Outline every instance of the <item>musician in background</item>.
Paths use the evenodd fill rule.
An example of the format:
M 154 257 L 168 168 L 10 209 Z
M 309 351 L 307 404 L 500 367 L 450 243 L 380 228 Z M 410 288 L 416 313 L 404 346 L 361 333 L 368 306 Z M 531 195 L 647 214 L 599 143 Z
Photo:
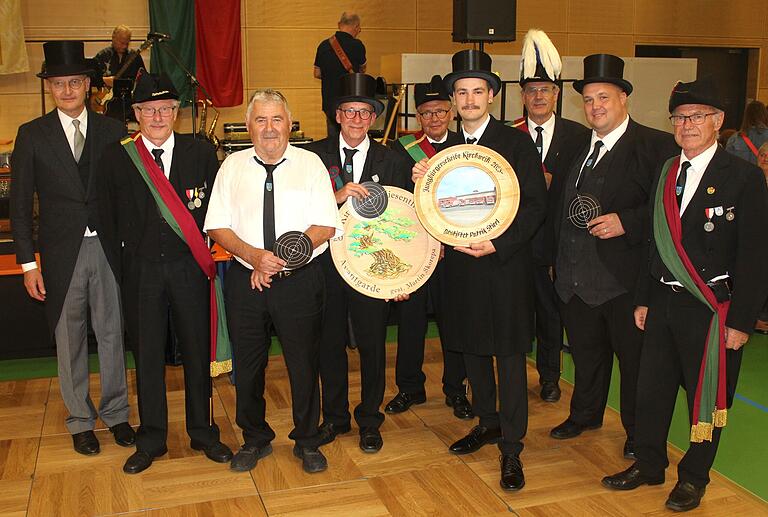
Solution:
M 94 58 L 101 68 L 104 83 L 107 88 L 113 88 L 116 77 L 119 72 L 119 77 L 130 80 L 130 90 L 133 90 L 133 81 L 139 70 L 146 67 L 139 52 L 135 50 L 129 50 L 132 33 L 131 28 L 122 24 L 116 26 L 113 31 L 111 45 L 98 52 Z M 129 94 L 121 99 L 117 96 L 118 92 L 114 92 L 115 96 L 113 100 L 107 104 L 106 115 L 122 121 L 135 121 L 134 112 L 131 108 L 132 100 Z M 126 69 L 120 70 L 131 60 Z

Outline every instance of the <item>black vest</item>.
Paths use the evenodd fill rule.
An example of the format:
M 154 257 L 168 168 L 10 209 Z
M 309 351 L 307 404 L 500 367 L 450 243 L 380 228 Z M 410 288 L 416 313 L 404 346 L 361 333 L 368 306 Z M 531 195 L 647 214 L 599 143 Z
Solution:
M 142 237 L 137 249 L 137 254 L 146 260 L 160 262 L 165 262 L 178 259 L 187 254 L 191 253 L 188 246 L 171 228 L 162 216 L 153 197 L 147 192 L 148 199 L 145 220 L 145 226 L 142 233 Z M 178 189 L 174 184 L 174 190 L 178 193 Z
M 94 139 L 86 137 L 83 150 L 80 160 L 77 164 L 78 171 L 86 196 L 86 200 L 85 205 L 88 210 L 88 228 L 92 231 L 98 232 L 98 213 L 97 208 L 94 203 L 89 203 L 88 200 L 90 177 L 92 173 L 91 150 L 91 141 Z

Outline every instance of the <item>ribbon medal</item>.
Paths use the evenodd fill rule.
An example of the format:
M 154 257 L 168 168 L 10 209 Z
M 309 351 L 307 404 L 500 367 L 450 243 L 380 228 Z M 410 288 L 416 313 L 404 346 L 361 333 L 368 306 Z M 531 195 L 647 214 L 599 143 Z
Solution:
M 200 208 L 202 204 L 202 202 L 200 198 L 199 192 L 197 188 L 195 188 L 194 193 L 194 198 L 193 203 L 196 208 Z
M 711 220 L 714 215 L 716 209 L 712 208 L 706 208 L 705 211 L 705 215 L 708 219 L 708 220 L 704 225 L 704 230 L 707 232 L 711 232 L 714 230 L 715 226 L 713 222 Z
M 196 206 L 193 200 L 194 196 L 195 189 L 185 189 L 185 193 L 188 199 L 188 201 L 187 206 L 189 210 L 193 210 L 197 207 Z
M 728 222 L 732 221 L 735 219 L 735 215 L 734 211 L 733 211 L 735 207 L 727 207 L 725 217 Z

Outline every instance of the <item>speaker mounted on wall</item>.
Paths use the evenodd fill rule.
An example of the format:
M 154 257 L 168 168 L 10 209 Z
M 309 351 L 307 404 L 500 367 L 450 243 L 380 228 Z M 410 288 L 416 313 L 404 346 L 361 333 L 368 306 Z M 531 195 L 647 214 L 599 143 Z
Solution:
M 453 0 L 453 29 L 452 36 L 454 42 L 503 42 L 516 41 L 516 0 Z

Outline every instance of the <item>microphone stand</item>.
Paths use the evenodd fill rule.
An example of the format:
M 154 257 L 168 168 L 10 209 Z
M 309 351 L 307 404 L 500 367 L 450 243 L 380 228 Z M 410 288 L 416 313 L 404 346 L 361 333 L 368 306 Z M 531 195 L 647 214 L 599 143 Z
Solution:
M 197 125 L 197 90 L 200 89 L 207 100 L 211 100 L 210 96 L 204 87 L 199 82 L 195 75 L 186 67 L 171 46 L 161 44 L 168 40 L 164 38 L 152 37 L 148 35 L 149 39 L 153 39 L 159 49 L 161 49 L 173 59 L 179 68 L 183 71 L 187 78 L 192 89 L 192 135 L 195 140 L 198 136 Z

